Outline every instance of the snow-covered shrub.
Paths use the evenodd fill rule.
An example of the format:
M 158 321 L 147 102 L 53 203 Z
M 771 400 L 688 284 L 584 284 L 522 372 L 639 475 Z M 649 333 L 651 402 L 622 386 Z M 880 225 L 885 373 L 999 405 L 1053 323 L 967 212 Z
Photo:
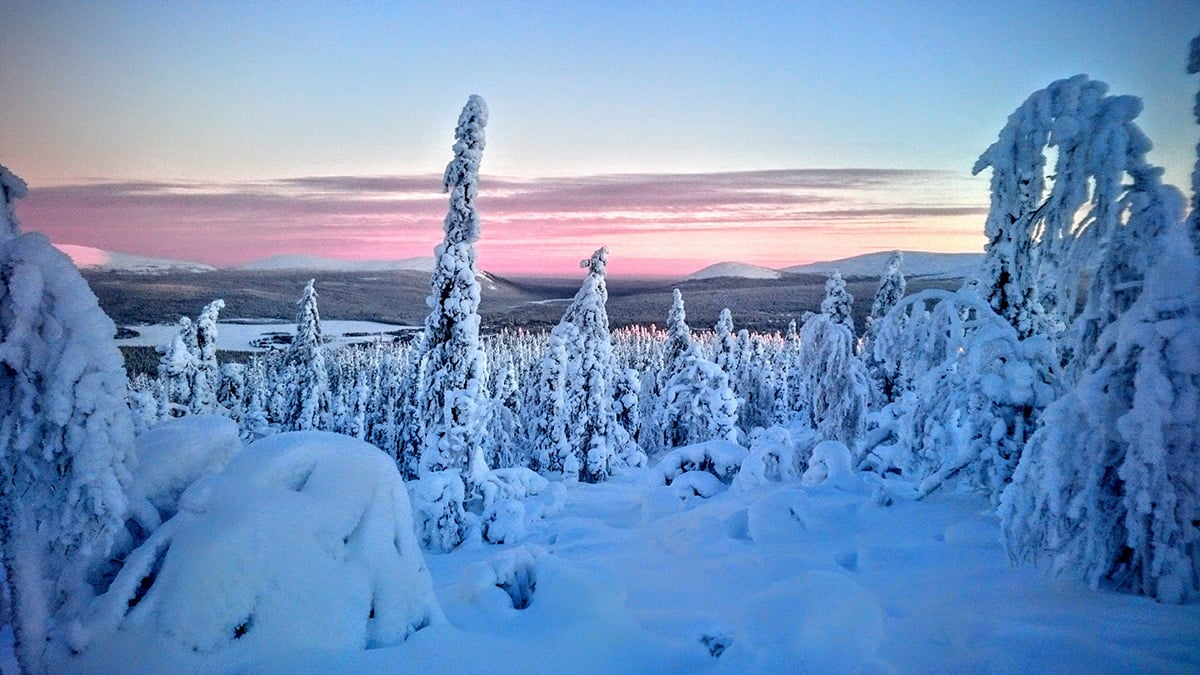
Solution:
M 669 485 L 682 474 L 693 471 L 704 471 L 710 473 L 726 485 L 732 482 L 747 454 L 747 450 L 736 443 L 721 439 L 715 439 L 678 448 L 666 454 L 652 472 L 652 483 L 659 485 Z
M 1178 223 L 1160 236 L 1154 265 L 1145 276 L 1145 285 L 1134 304 L 1099 336 L 1095 355 L 1075 388 L 1045 411 L 1041 428 L 1030 440 L 1000 507 L 1006 546 L 1014 560 L 1045 561 L 1054 573 L 1084 579 L 1091 585 L 1152 596 L 1170 604 L 1196 597 L 1200 589 L 1200 374 L 1200 265 Z
M 789 427 L 776 426 L 760 430 L 751 436 L 750 448 L 733 482 L 743 490 L 749 490 L 769 482 L 784 482 L 800 479 L 812 448 L 820 440 L 815 430 L 801 425 L 793 425 Z
M 707 470 L 691 470 L 678 475 L 671 481 L 669 486 L 672 492 L 682 499 L 696 497 L 707 499 L 727 489 L 727 485 Z
M 406 489 L 390 457 L 363 442 L 326 432 L 296 432 L 276 435 L 253 444 L 233 458 L 223 472 L 197 482 L 184 493 L 178 513 L 132 553 L 94 611 L 73 627 L 71 649 L 146 649 L 147 645 L 178 672 L 194 670 L 200 662 L 231 670 L 250 661 L 302 649 L 363 649 L 395 645 L 423 627 L 443 620 L 413 528 Z M 66 657 L 60 667 L 86 669 L 84 657 Z
M 485 542 L 496 544 L 512 544 L 524 537 L 526 512 L 522 502 L 515 499 L 501 499 L 495 501 L 484 510 L 481 520 L 481 534 Z
M 843 489 L 856 489 L 862 486 L 862 481 L 851 468 L 851 452 L 842 442 L 825 440 L 815 445 L 808 460 L 806 469 L 801 477 L 801 481 L 805 486 L 826 485 Z
M 33 673 L 44 670 L 43 658 L 51 617 L 60 611 L 73 612 L 94 593 L 87 577 L 103 564 L 128 511 L 127 495 L 133 467 L 133 426 L 126 402 L 127 380 L 121 355 L 114 342 L 115 328 L 70 260 L 39 233 L 17 235 L 15 221 L 0 230 L 0 547 L 13 614 L 15 650 L 23 669 Z M 11 216 L 10 199 L 21 195 L 19 180 L 0 167 L 5 203 L 0 206 L 0 215 Z
M 409 482 L 409 486 L 416 529 L 424 549 L 436 552 L 450 552 L 465 540 L 468 529 L 465 512 L 465 487 L 460 474 L 454 469 L 435 472 L 427 472 L 418 480 Z
M 464 600 L 477 604 L 487 599 L 494 599 L 511 605 L 511 609 L 524 610 L 532 604 L 537 587 L 538 562 L 546 556 L 546 552 L 538 546 L 521 546 L 504 551 L 465 569 L 458 585 L 458 596 Z

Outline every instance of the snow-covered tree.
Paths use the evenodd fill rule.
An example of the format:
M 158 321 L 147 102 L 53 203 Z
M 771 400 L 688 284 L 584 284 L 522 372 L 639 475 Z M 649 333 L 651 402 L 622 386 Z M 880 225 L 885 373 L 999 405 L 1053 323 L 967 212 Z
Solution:
M 845 281 L 838 270 L 834 270 L 826 281 L 825 288 L 825 296 L 821 304 L 821 313 L 830 318 L 833 322 L 846 326 L 853 337 L 855 331 L 855 327 L 852 315 L 853 296 L 847 291 Z
M 737 335 L 734 329 L 731 313 L 728 308 L 723 308 L 720 313 L 718 320 L 714 327 L 713 361 L 727 373 L 733 373 L 737 368 L 740 352 Z
M 329 378 L 327 369 L 317 301 L 318 296 L 314 286 L 315 280 L 310 280 L 298 305 L 297 328 L 286 357 L 288 380 L 287 409 L 284 417 L 287 428 L 295 430 L 314 430 L 324 428 L 330 405 Z
M 0 243 L 8 239 L 16 237 L 20 234 L 19 222 L 15 212 L 15 200 L 26 197 L 28 193 L 28 188 L 25 182 L 5 167 L 0 164 Z
M 1195 252 L 1200 253 L 1200 144 L 1197 144 L 1197 158 L 1191 177 L 1191 208 L 1187 223 Z M 1190 42 L 1187 71 L 1190 75 L 1200 73 L 1200 35 Z M 1200 90 L 1197 90 L 1193 112 L 1198 124 L 1200 124 Z
M 191 412 L 195 398 L 194 388 L 198 366 L 194 345 L 196 332 L 195 326 L 189 317 L 180 317 L 179 328 L 170 345 L 166 346 L 158 366 L 158 375 L 163 388 L 161 399 L 163 406 L 161 417 L 181 417 Z
M 823 313 L 808 315 L 801 330 L 800 339 L 801 349 L 798 365 L 803 381 L 800 390 L 803 396 L 801 408 L 806 415 L 808 423 L 826 439 L 839 441 L 853 448 L 865 427 L 866 411 L 870 389 L 865 367 L 855 353 L 855 339 L 848 324 L 837 319 L 841 315 Z
M 685 354 L 685 366 L 671 378 L 664 390 L 665 447 L 673 448 L 713 439 L 720 439 L 736 443 L 738 438 L 737 427 L 738 403 L 725 372 L 714 363 L 704 358 L 693 348 Z
M 532 433 L 531 443 L 532 453 L 530 468 L 536 471 L 555 471 L 578 476 L 579 467 L 569 439 L 568 428 L 571 423 L 567 401 L 567 384 L 571 367 L 568 349 L 577 342 L 577 330 L 572 323 L 561 323 L 550 333 L 546 353 L 541 363 L 536 390 L 539 394 L 536 415 L 529 427 Z
M 1139 98 L 1107 95 L 1108 86 L 1081 75 L 1057 81 L 1030 96 L 1009 118 L 997 141 L 982 154 L 972 170 L 976 173 L 991 167 L 991 206 L 985 228 L 987 240 L 981 283 L 983 295 L 995 312 L 1015 327 L 1021 339 L 1038 333 L 1057 337 L 1074 319 L 1082 271 L 1095 261 L 1099 246 L 1110 237 L 1119 223 L 1121 189 L 1127 171 L 1143 168 L 1150 143 L 1132 121 L 1142 108 Z M 1056 156 L 1049 179 L 1046 174 L 1049 150 Z
M 878 289 L 875 295 L 867 321 L 865 331 L 865 341 L 869 341 L 874 332 L 874 325 L 884 317 L 897 303 L 904 295 L 906 288 L 906 280 L 901 268 L 904 254 L 900 251 L 894 251 L 889 257 L 879 283 Z
M 121 355 L 114 342 L 115 327 L 69 259 L 40 234 L 18 235 L 11 200 L 22 193 L 23 183 L 1 168 L 0 181 L 4 186 L 0 233 L 0 550 L 12 605 L 16 656 L 24 672 L 44 672 L 43 658 L 52 617 L 61 610 L 69 614 L 94 595 L 88 580 L 106 560 L 116 532 L 122 527 L 127 511 L 126 491 L 131 483 L 133 427 L 126 401 L 127 383 Z
M 484 392 L 485 357 L 479 341 L 479 288 L 475 246 L 480 234 L 480 220 L 475 206 L 488 110 L 483 98 L 472 95 L 460 114 L 455 132 L 454 157 L 444 173 L 443 187 L 450 194 L 448 212 L 444 220 L 444 240 L 435 250 L 435 267 L 431 280 L 431 293 L 426 300 L 429 310 L 421 343 L 417 414 L 423 427 L 420 468 L 421 474 L 452 469 L 461 474 L 469 495 L 487 470 L 481 443 L 487 408 Z
M 630 440 L 617 425 L 612 405 L 612 382 L 614 375 L 611 339 L 606 308 L 607 297 L 606 272 L 608 249 L 601 247 L 580 264 L 588 273 L 575 297 L 564 313 L 561 323 L 570 323 L 576 327 L 573 358 L 578 366 L 567 382 L 567 410 L 571 417 L 571 438 L 580 468 L 578 477 L 585 482 L 601 482 L 609 477 L 615 460 Z
M 662 349 L 662 368 L 659 372 L 659 380 L 664 384 L 687 365 L 688 354 L 692 348 L 691 330 L 686 321 L 686 312 L 680 289 L 674 289 L 672 305 L 668 313 L 666 328 L 666 341 Z
M 192 390 L 192 412 L 199 414 L 211 414 L 217 410 L 217 389 L 220 378 L 220 372 L 216 354 L 218 347 L 217 325 L 219 312 L 224 308 L 225 304 L 221 298 L 213 301 L 203 308 L 196 322 L 196 368 Z
M 1200 592 L 1200 425 L 1200 294 L 1200 264 L 1180 223 L 1182 198 L 1174 189 L 1158 186 L 1159 195 L 1140 194 L 1133 212 L 1158 212 L 1158 218 L 1131 218 L 1124 236 L 1110 247 L 1098 273 L 1116 277 L 1101 284 L 1127 297 L 1090 296 L 1085 316 L 1101 316 L 1124 304 L 1119 316 L 1105 325 L 1094 346 L 1094 354 L 1074 389 L 1047 409 L 1038 432 L 1031 438 L 1000 506 L 1007 548 L 1015 560 L 1047 561 L 1052 571 L 1125 591 L 1153 596 L 1164 602 L 1180 602 Z M 1174 221 L 1161 221 L 1173 211 Z
M 641 410 L 639 398 L 642 386 L 640 376 L 637 370 L 633 368 L 625 368 L 617 373 L 614 385 L 614 409 L 617 424 L 624 428 L 627 434 L 636 443 L 640 432 L 641 424 Z

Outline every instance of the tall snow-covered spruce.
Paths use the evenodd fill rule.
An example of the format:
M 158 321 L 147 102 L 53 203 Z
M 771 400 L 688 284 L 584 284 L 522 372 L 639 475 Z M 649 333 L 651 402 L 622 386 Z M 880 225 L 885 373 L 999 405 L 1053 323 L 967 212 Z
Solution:
M 454 157 L 444 172 L 443 188 L 449 193 L 449 209 L 444 221 L 444 240 L 435 250 L 435 264 L 427 304 L 430 310 L 421 340 L 417 412 L 423 426 L 419 473 L 425 482 L 438 472 L 455 472 L 466 487 L 468 497 L 487 472 L 482 441 L 488 405 L 485 386 L 485 357 L 479 339 L 479 315 L 480 287 L 478 283 L 475 244 L 480 234 L 480 219 L 475 206 L 488 112 L 484 99 L 473 94 L 461 112 L 455 132 Z M 451 548 L 465 536 L 459 520 L 446 526 L 460 531 L 441 535 L 441 548 Z M 460 487 L 442 494 L 464 493 Z
M 315 430 L 324 428 L 330 409 L 329 377 L 327 370 L 314 280 L 309 280 L 298 304 L 297 328 L 286 357 L 288 389 L 286 419 L 287 427 L 296 430 Z
M 48 632 L 54 615 L 65 608 L 68 613 L 94 595 L 87 579 L 106 559 L 115 534 L 122 527 L 127 509 L 126 491 L 131 483 L 133 426 L 126 402 L 126 377 L 122 357 L 113 340 L 115 328 L 68 257 L 39 234 L 19 234 L 11 201 L 25 194 L 25 183 L 0 165 L 0 182 L 4 200 L 0 207 L 0 377 L 0 549 L 12 605 L 16 655 L 24 672 L 43 672 Z

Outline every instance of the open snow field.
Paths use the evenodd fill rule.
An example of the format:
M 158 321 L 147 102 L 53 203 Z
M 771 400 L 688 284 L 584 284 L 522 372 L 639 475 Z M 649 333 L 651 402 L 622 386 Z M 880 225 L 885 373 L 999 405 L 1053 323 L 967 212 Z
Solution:
M 1081 673 L 1196 672 L 1200 669 L 1200 605 L 1168 606 L 1140 597 L 1093 591 L 1081 585 L 1045 579 L 1032 567 L 1011 567 L 1001 545 L 997 520 L 974 495 L 937 494 L 919 503 L 898 494 L 892 506 L 878 506 L 865 488 L 773 483 L 745 491 L 735 485 L 707 499 L 653 484 L 652 472 L 641 470 L 600 485 L 572 485 L 560 511 L 528 525 L 527 536 L 517 544 L 495 546 L 473 541 L 448 554 L 425 554 L 437 596 L 449 623 L 423 629 L 398 646 L 366 651 L 292 653 L 253 664 L 246 672 L 512 673 L 809 672 Z M 119 670 L 137 670 L 128 661 Z

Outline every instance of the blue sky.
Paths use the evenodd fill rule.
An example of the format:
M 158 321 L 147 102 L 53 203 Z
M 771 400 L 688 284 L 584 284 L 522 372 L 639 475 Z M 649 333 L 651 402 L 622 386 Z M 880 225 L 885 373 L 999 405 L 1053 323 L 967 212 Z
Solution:
M 491 108 L 485 176 L 531 179 L 632 174 L 749 172 L 790 169 L 893 169 L 947 171 L 944 185 L 919 184 L 952 205 L 986 204 L 986 177 L 966 179 L 970 166 L 1025 97 L 1055 79 L 1082 72 L 1146 101 L 1140 124 L 1157 146 L 1150 159 L 1167 167 L 1167 181 L 1186 186 L 1199 134 L 1190 111 L 1198 82 L 1183 71 L 1188 42 L 1200 27 L 1200 3 L 1182 1 L 981 3 L 969 2 L 649 2 L 561 3 L 31 2 L 0 0 L 0 160 L 37 187 L 98 181 L 188 181 L 231 184 L 322 176 L 408 176 L 437 174 L 449 158 L 453 121 L 469 93 L 481 93 Z M 977 248 L 983 239 L 941 239 L 933 226 L 931 248 Z M 43 209 L 30 207 L 25 227 L 54 232 L 61 224 L 41 221 Z M 186 242 L 149 240 L 141 252 L 159 253 Z M 95 231 L 84 244 L 110 246 L 120 240 Z M 425 254 L 424 250 L 388 250 L 388 257 Z M 862 250 L 893 246 L 864 237 Z M 964 228 L 963 215 L 946 228 Z M 140 215 L 167 220 L 170 212 Z M 581 239 L 581 254 L 595 247 Z M 427 225 L 436 241 L 436 218 Z

